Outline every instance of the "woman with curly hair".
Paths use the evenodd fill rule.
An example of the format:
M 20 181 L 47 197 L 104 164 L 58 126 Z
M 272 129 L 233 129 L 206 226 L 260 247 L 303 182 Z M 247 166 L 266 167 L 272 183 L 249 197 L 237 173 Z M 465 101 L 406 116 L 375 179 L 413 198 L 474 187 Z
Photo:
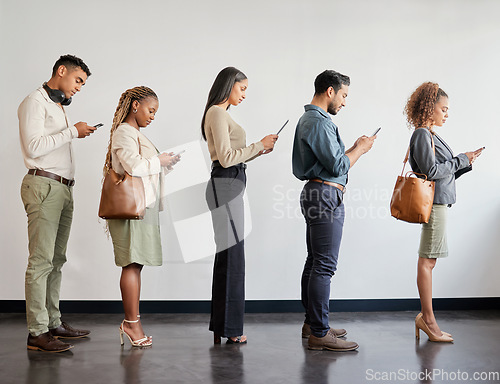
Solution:
M 415 319 L 416 335 L 418 340 L 420 329 L 428 335 L 430 341 L 445 342 L 453 342 L 451 334 L 441 331 L 435 318 L 432 306 L 432 271 L 436 264 L 437 259 L 448 256 L 446 233 L 447 210 L 456 200 L 455 179 L 472 169 L 472 164 L 481 153 L 482 149 L 471 152 L 462 153 L 455 156 L 450 148 L 442 138 L 435 133 L 434 127 L 441 127 L 446 122 L 449 107 L 448 96 L 436 83 L 426 82 L 419 86 L 413 93 L 408 100 L 404 110 L 407 117 L 408 126 L 414 129 L 410 142 L 410 151 L 409 162 L 414 172 L 426 175 L 428 179 L 435 181 L 435 194 L 430 218 L 428 222 L 422 225 L 417 272 L 417 283 L 421 305 L 421 311 Z

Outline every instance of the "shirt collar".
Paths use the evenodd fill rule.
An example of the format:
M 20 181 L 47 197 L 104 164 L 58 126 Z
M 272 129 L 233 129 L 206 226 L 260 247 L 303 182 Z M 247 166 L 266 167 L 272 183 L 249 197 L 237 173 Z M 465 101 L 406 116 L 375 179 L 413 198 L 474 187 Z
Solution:
M 315 105 L 309 104 L 304 106 L 305 110 L 305 111 L 314 110 L 318 112 L 322 115 L 327 118 L 330 118 L 329 114 L 321 108 Z

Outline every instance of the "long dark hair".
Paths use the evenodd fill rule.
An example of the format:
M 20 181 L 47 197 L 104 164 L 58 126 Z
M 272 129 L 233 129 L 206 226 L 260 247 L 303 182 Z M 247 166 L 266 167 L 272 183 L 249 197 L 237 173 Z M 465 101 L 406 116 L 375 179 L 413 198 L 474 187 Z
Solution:
M 245 74 L 236 68 L 232 67 L 227 67 L 219 72 L 209 92 L 207 103 L 203 115 L 201 126 L 201 132 L 204 139 L 206 142 L 206 136 L 204 127 L 206 114 L 209 108 L 215 105 L 218 105 L 227 101 L 236 82 L 240 82 L 248 78 Z

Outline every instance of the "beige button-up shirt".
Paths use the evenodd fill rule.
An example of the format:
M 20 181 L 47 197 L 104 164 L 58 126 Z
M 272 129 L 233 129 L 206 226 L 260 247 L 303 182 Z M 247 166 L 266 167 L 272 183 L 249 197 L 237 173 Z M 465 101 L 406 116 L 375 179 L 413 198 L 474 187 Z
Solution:
M 52 101 L 43 87 L 40 87 L 25 98 L 18 108 L 18 112 L 21 147 L 25 164 L 28 169 L 38 169 L 53 173 L 68 179 L 74 179 L 75 168 L 72 147 L 72 140 L 78 137 L 78 132 L 75 126 L 71 125 L 64 108 Z

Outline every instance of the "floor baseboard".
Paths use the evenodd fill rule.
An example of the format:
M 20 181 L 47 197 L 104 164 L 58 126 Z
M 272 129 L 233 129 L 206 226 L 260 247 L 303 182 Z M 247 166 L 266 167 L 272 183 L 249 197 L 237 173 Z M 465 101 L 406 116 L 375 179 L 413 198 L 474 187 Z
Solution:
M 330 311 L 335 312 L 362 312 L 385 311 L 411 311 L 420 309 L 419 299 L 346 299 L 330 300 Z M 210 301 L 141 301 L 141 312 L 146 313 L 210 313 Z M 478 297 L 474 298 L 437 298 L 433 300 L 434 310 L 498 310 L 500 306 L 500 297 Z M 63 313 L 123 313 L 122 301 L 86 301 L 64 300 L 59 303 Z M 245 304 L 246 313 L 271 313 L 304 312 L 300 300 L 247 300 Z M 25 313 L 25 300 L 0 300 L 0 313 Z

